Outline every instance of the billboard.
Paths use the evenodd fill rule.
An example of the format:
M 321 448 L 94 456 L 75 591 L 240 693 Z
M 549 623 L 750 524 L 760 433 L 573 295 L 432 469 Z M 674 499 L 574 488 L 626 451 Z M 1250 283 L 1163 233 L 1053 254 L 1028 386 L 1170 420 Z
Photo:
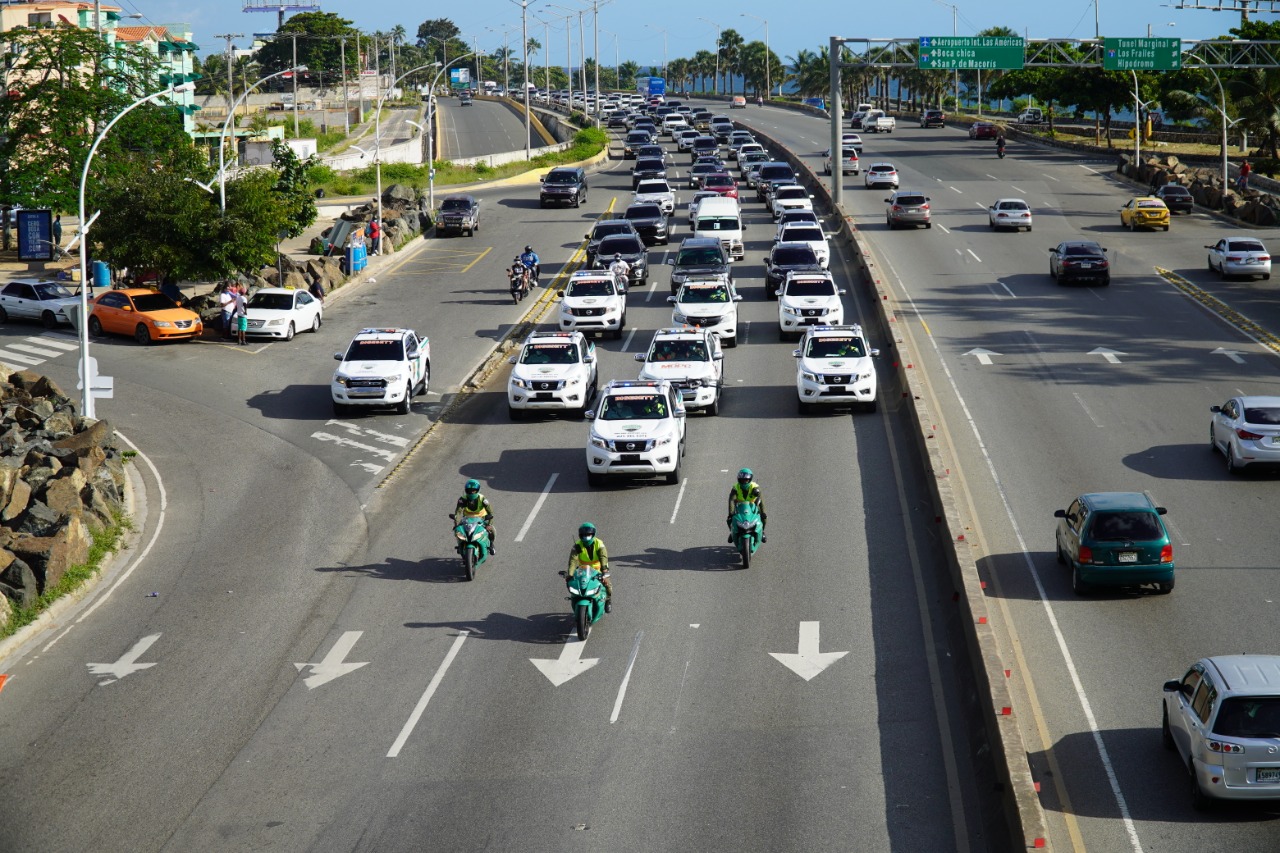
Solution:
M 470 72 L 470 68 L 466 67 L 450 68 L 450 83 L 452 88 L 468 88 L 471 79 Z
M 51 261 L 54 257 L 52 226 L 53 216 L 51 210 L 20 210 L 16 212 L 18 239 L 18 258 L 23 261 Z

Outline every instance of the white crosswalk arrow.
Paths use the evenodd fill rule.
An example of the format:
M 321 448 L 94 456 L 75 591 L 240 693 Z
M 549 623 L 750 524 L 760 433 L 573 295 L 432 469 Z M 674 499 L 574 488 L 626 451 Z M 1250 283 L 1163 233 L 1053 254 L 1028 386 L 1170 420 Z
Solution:
M 582 659 L 581 655 L 585 649 L 585 641 L 578 642 L 575 634 L 569 634 L 558 659 L 529 659 L 555 686 L 559 686 L 596 665 L 600 659 Z
M 1239 352 L 1226 349 L 1222 347 L 1218 347 L 1210 354 L 1216 354 L 1225 355 L 1234 362 L 1238 364 L 1243 364 L 1244 360 Z
M 130 650 L 113 663 L 87 663 L 91 675 L 109 677 L 109 680 L 100 682 L 100 686 L 104 686 L 120 680 L 129 675 L 154 666 L 154 663 L 137 663 L 137 659 L 141 656 L 160 638 L 161 634 L 153 634 L 145 637 L 137 641 Z
M 294 663 L 300 672 L 307 667 L 311 667 L 311 674 L 304 681 L 309 690 L 315 688 L 356 670 L 368 664 L 368 662 L 345 662 L 345 658 L 362 635 L 363 631 L 346 631 L 319 663 Z
M 1116 364 L 1120 364 L 1119 356 L 1129 355 L 1125 352 L 1115 351 L 1107 348 L 1099 347 L 1087 353 L 1090 355 L 1102 355 L 1109 363 Z
M 975 348 L 963 354 L 976 356 L 980 364 L 984 365 L 988 365 L 992 364 L 991 356 L 997 356 L 1002 354 L 982 348 Z
M 768 653 L 773 657 L 808 682 L 833 663 L 848 654 L 848 651 L 820 653 L 819 637 L 820 623 L 817 621 L 799 622 L 799 636 L 798 653 Z

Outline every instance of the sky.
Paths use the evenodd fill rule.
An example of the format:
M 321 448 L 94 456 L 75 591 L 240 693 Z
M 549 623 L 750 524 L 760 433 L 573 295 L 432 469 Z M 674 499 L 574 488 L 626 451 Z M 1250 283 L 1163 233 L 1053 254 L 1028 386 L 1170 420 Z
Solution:
M 992 26 L 1006 26 L 1032 38 L 1092 38 L 1095 33 L 1095 0 L 892 0 L 739 0 L 707 6 L 707 15 L 687 0 L 609 0 L 599 6 L 601 63 L 613 65 L 616 32 L 619 59 L 647 65 L 664 61 L 664 28 L 666 57 L 671 60 L 714 48 L 717 26 L 736 29 L 746 41 L 765 40 L 765 24 L 756 18 L 768 19 L 768 46 L 785 61 L 802 49 L 816 50 L 833 35 L 854 38 L 913 38 L 926 35 L 952 35 L 954 6 L 956 31 L 962 37 Z M 376 4 L 354 0 L 316 0 L 322 11 L 338 14 L 366 33 L 402 25 L 412 40 L 421 21 L 443 17 L 451 19 L 467 37 L 476 36 L 483 51 L 492 51 L 508 40 L 518 44 L 521 12 L 518 0 L 468 0 L 458 3 L 382 0 Z M 1104 36 L 1146 36 L 1148 23 L 1153 36 L 1199 39 L 1220 36 L 1239 23 L 1239 13 L 1174 8 L 1196 0 L 1096 0 L 1101 31 Z M 275 31 L 276 14 L 243 12 L 242 0 L 215 0 L 194 5 L 190 0 L 115 0 L 129 13 L 142 13 L 144 20 L 130 23 L 189 23 L 202 55 L 225 49 L 225 41 L 214 38 L 217 33 L 245 33 L 247 38 L 234 40 L 238 47 L 248 47 L 250 33 Z M 530 36 L 546 43 L 545 29 L 533 16 L 551 20 L 551 63 L 565 64 L 564 12 L 549 5 L 580 8 L 578 0 L 529 0 Z M 591 14 L 584 16 L 588 56 L 592 55 Z M 572 23 L 573 54 L 578 54 L 578 21 Z M 1264 13 L 1255 17 L 1264 22 L 1280 21 L 1280 15 Z

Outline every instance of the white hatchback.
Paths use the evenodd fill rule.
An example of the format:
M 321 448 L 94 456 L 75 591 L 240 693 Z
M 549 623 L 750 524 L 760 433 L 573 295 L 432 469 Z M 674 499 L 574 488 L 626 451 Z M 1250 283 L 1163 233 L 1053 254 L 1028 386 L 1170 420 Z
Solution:
M 865 173 L 864 180 L 865 187 L 869 188 L 882 187 L 890 187 L 897 189 L 899 185 L 899 177 L 896 168 L 890 163 L 872 163 Z
M 843 302 L 841 298 L 847 291 L 837 287 L 830 273 L 824 272 L 789 272 L 778 292 L 778 311 L 779 335 L 782 340 L 802 335 L 808 327 L 815 326 L 842 325 L 843 321 Z

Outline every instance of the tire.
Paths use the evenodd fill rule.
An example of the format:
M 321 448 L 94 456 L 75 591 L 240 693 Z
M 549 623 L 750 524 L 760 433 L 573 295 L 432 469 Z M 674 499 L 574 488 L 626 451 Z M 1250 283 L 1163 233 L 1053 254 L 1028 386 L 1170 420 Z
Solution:
M 1131 233 L 1136 233 L 1137 228 L 1135 222 L 1131 220 L 1129 224 L 1129 229 Z
M 474 550 L 468 546 L 463 549 L 462 559 L 465 576 L 468 581 L 473 581 L 475 576 L 475 564 L 476 560 Z
M 590 632 L 590 622 L 587 614 L 588 608 L 586 605 L 578 605 L 575 609 L 575 614 L 576 630 L 579 641 L 586 641 Z
M 429 388 L 430 376 L 430 363 L 424 365 L 423 370 L 423 377 L 419 387 L 418 393 L 419 395 L 426 394 Z
M 1172 735 L 1169 722 L 1167 706 L 1162 703 L 1162 715 L 1161 738 L 1163 747 L 1169 751 L 1176 751 L 1176 743 Z
M 513 422 L 518 422 L 524 420 L 524 411 L 510 406 L 508 406 L 508 413 L 509 419 Z
M 45 329 L 54 329 L 57 325 L 57 320 L 52 311 L 46 311 L 41 314 L 41 320 L 42 324 Z
M 1083 581 L 1080 576 L 1079 566 L 1073 564 L 1072 569 L 1072 576 L 1071 580 L 1073 592 L 1078 596 L 1087 596 L 1091 591 L 1090 585 Z
M 926 222 L 925 224 L 925 228 L 927 229 L 931 229 L 932 227 L 932 223 L 930 222 Z
M 1166 595 L 1171 593 L 1175 586 L 1175 580 L 1172 579 L 1166 582 L 1162 582 L 1158 584 L 1157 594 L 1162 595 Z
M 1243 466 L 1238 465 L 1235 458 L 1233 450 L 1228 440 L 1225 451 L 1226 461 L 1226 469 L 1228 474 L 1234 476 L 1239 476 L 1243 471 Z
M 1052 280 L 1056 282 L 1059 280 L 1058 274 L 1052 264 L 1050 266 L 1049 273 Z
M 134 339 L 141 345 L 150 345 L 152 342 L 149 331 L 145 325 L 140 323 L 136 328 L 134 334 Z
M 864 404 L 864 411 L 868 413 L 875 413 L 878 409 L 878 400 L 873 400 L 869 402 Z
M 1068 563 L 1060 544 L 1055 542 L 1056 561 L 1061 565 L 1065 565 Z
M 751 550 L 748 537 L 744 536 L 740 538 L 739 551 L 744 569 L 749 569 L 751 562 Z
M 1213 266 L 1211 257 L 1207 257 L 1207 266 L 1209 272 L 1213 272 L 1216 270 Z
M 348 407 L 344 404 L 334 401 L 332 405 L 333 407 L 333 413 L 335 417 L 345 417 L 348 413 Z
M 682 441 L 678 450 L 677 462 L 674 470 L 666 475 L 666 483 L 670 485 L 678 485 L 680 481 L 681 468 L 682 466 L 680 459 L 683 455 L 684 451 L 684 446 Z
M 718 416 L 720 409 L 720 397 L 718 393 L 712 402 L 705 410 L 708 415 L 713 417 Z
M 318 332 L 322 324 L 322 317 L 317 313 L 313 318 L 312 324 L 310 330 L 310 332 L 314 334 Z
M 1163 226 L 1163 231 L 1167 233 L 1170 229 L 1170 225 L 1167 225 Z
M 292 341 L 296 334 L 295 324 L 291 321 L 288 326 L 286 332 L 285 341 Z
M 2 308 L 0 308 L 0 323 L 7 322 L 8 318 L 7 312 Z
M 409 414 L 411 410 L 411 399 L 413 395 L 413 385 L 411 383 L 406 386 L 405 395 L 400 403 L 397 405 L 396 410 L 398 414 L 405 415 Z
M 730 338 L 729 338 L 724 341 L 724 348 L 736 348 L 737 344 L 737 337 L 736 335 Z
M 1191 800 L 1193 808 L 1197 811 L 1203 812 L 1211 811 L 1214 805 L 1212 798 L 1206 795 L 1201 788 L 1194 772 L 1193 763 L 1188 762 L 1188 774 L 1190 782 Z
M 613 336 L 615 340 L 620 340 L 622 339 L 626 324 L 626 316 L 624 312 L 620 320 L 618 329 L 615 331 Z
M 803 400 L 798 400 L 798 411 L 801 416 L 811 414 L 814 410 L 814 405 Z
M 1101 286 L 1106 287 L 1110 286 L 1111 280 L 1109 276 L 1103 280 Z

